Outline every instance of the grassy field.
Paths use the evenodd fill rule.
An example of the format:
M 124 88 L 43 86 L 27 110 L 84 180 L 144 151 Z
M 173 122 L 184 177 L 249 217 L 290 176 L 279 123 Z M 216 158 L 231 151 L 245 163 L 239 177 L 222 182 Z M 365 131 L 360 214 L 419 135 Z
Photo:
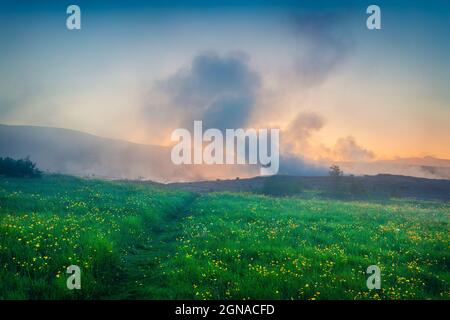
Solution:
M 450 240 L 449 225 L 450 203 L 441 202 L 392 199 L 385 203 L 290 197 L 278 198 L 251 194 L 211 193 L 202 195 L 166 188 L 91 180 L 55 175 L 36 179 L 0 178 L 0 299 L 7 299 L 252 299 L 450 299 Z M 66 267 L 72 264 L 80 266 L 82 273 L 82 290 L 66 289 Z M 367 290 L 365 269 L 370 265 L 378 265 L 382 270 L 380 290 Z

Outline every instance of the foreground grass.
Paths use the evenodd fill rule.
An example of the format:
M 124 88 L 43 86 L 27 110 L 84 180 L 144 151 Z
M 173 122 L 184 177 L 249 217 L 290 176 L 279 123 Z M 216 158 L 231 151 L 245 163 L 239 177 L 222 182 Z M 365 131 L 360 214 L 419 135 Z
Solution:
M 178 252 L 162 266 L 169 271 L 170 287 L 178 284 L 178 291 L 173 293 L 178 297 L 217 299 L 427 299 L 448 299 L 450 292 L 450 243 L 448 217 L 450 210 L 448 203 L 394 201 L 389 205 L 372 204 L 364 202 L 344 202 L 325 200 L 282 199 L 259 196 L 221 193 L 207 195 L 192 208 L 193 214 L 184 220 L 183 235 L 179 240 Z M 378 265 L 382 272 L 382 289 L 369 291 L 366 286 L 366 270 L 369 265 Z
M 449 203 L 405 200 L 392 200 L 387 204 L 292 198 L 275 198 L 245 194 L 214 193 L 198 197 L 190 193 L 152 187 L 80 179 L 62 176 L 48 176 L 37 180 L 0 178 L 0 299 L 104 298 L 149 299 L 173 298 L 218 299 L 448 299 L 450 294 L 450 254 L 449 219 L 450 207 Z M 65 269 L 70 263 L 82 267 L 82 290 L 67 291 Z M 382 290 L 367 290 L 365 269 L 370 265 L 378 265 L 382 271 Z
M 183 205 L 192 195 L 188 193 L 91 180 L 85 180 L 64 176 L 48 176 L 42 179 L 24 179 L 0 178 L 0 299 L 107 298 L 121 290 L 120 284 L 127 275 L 125 261 L 136 249 L 145 245 L 152 240 L 159 226 Z M 72 264 L 80 266 L 82 273 L 82 290 L 69 291 L 66 287 L 66 267 Z

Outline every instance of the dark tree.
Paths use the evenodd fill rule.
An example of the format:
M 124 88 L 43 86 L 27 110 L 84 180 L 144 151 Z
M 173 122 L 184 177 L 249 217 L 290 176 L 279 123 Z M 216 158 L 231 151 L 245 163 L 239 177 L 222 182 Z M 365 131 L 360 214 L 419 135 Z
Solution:
M 329 169 L 329 176 L 332 177 L 339 177 L 343 176 L 343 172 L 338 165 L 332 165 Z
M 330 180 L 329 189 L 329 194 L 333 197 L 340 197 L 343 195 L 344 191 L 342 177 L 343 179 L 343 172 L 338 165 L 332 165 L 329 169 L 329 176 Z
M 36 168 L 36 164 L 34 163 L 27 157 L 24 159 L 20 159 L 16 160 L 9 157 L 4 158 L 0 157 L 0 174 L 9 177 L 40 177 L 42 173 L 39 169 Z

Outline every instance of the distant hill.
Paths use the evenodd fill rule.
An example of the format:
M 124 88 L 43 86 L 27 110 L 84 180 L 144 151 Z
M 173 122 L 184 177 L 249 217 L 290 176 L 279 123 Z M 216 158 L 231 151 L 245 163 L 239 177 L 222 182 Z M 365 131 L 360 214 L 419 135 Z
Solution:
M 401 175 L 437 179 L 450 179 L 450 160 L 444 159 L 439 159 L 427 156 L 429 157 L 417 158 L 400 158 L 392 160 L 381 160 L 369 162 L 339 162 L 338 165 L 348 174 L 363 175 L 365 174 L 370 175 L 374 175 L 382 173 L 386 174 Z
M 386 160 L 383 162 L 388 163 L 397 163 L 406 164 L 416 166 L 436 167 L 449 168 L 450 168 L 450 160 L 446 159 L 441 159 L 429 156 L 428 156 L 423 157 L 402 158 L 398 158 L 393 160 Z
M 311 196 L 311 194 L 323 197 L 334 197 L 348 199 L 374 199 L 401 198 L 432 199 L 439 200 L 450 201 L 450 180 L 429 179 L 385 174 L 381 174 L 373 176 L 360 176 L 356 177 L 348 176 L 341 177 L 337 185 L 335 181 L 329 177 L 308 177 L 290 176 L 258 177 L 246 179 L 241 179 L 191 182 L 183 183 L 175 183 L 169 184 L 169 186 L 186 190 L 203 193 L 220 191 L 239 192 L 264 193 L 270 195 L 302 195 Z M 280 193 L 280 190 L 286 192 L 286 194 Z M 275 183 L 271 182 L 275 179 Z
M 159 165 L 167 155 L 167 149 L 162 147 L 136 144 L 118 140 L 103 138 L 73 130 L 32 126 L 12 126 L 0 125 L 0 155 L 18 158 L 29 156 L 36 162 L 39 168 L 53 172 L 58 172 L 77 175 L 93 175 L 110 178 L 143 177 L 149 177 L 153 178 L 168 173 Z
M 115 139 L 104 138 L 74 130 L 34 126 L 22 126 L 0 125 L 0 157 L 22 158 L 29 156 L 41 170 L 81 176 L 93 176 L 111 179 L 151 180 L 158 182 L 191 181 L 254 177 L 259 175 L 259 166 L 243 165 L 192 165 L 176 166 L 171 163 L 169 147 L 139 144 Z M 438 179 L 450 179 L 450 160 L 438 159 L 430 157 L 368 162 L 342 162 L 338 163 L 346 174 L 365 175 L 374 175 L 382 173 Z M 317 171 L 318 166 L 308 165 L 301 161 L 288 161 L 282 156 L 280 160 L 280 172 L 290 175 L 313 176 L 326 174 L 326 166 Z M 296 170 L 290 171 L 294 166 Z
M 22 126 L 0 125 L 0 156 L 8 156 L 14 158 L 22 158 L 28 156 L 34 161 L 41 170 L 81 176 L 93 176 L 112 179 L 139 179 L 152 180 L 160 182 L 223 178 L 234 176 L 246 177 L 255 175 L 255 171 L 235 166 L 227 166 L 227 168 L 219 168 L 215 166 L 176 166 L 172 164 L 170 157 L 170 149 L 166 147 L 138 144 L 120 140 L 99 137 L 94 135 L 68 129 L 32 126 Z

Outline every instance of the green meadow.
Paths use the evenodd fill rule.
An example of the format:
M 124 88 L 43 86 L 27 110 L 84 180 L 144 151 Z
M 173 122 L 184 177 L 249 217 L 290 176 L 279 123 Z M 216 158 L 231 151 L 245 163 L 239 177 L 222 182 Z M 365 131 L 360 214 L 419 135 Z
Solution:
M 214 193 L 200 194 L 163 187 L 86 179 L 57 175 L 45 175 L 41 178 L 0 178 L 0 299 L 450 299 L 450 202 L 391 199 L 384 201 L 347 201 L 308 197 L 274 197 L 245 193 Z M 77 264 L 81 269 L 81 290 L 68 290 L 66 267 Z M 376 264 L 381 270 L 381 290 L 368 290 L 366 268 Z

